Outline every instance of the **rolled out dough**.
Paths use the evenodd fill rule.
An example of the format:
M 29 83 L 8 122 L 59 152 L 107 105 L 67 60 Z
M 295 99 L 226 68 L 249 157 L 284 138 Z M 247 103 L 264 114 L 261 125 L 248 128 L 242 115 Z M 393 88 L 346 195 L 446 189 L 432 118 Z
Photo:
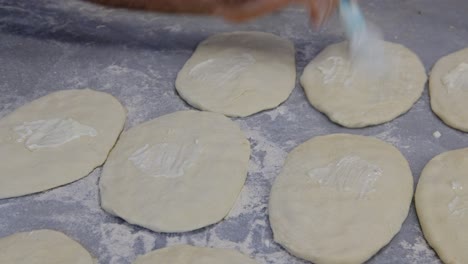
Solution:
M 124 219 L 128 222 L 160 232 L 182 232 L 197 229 L 220 221 L 228 214 L 242 188 L 246 178 L 250 152 L 250 145 L 237 124 L 220 114 L 207 112 L 189 111 L 182 111 L 160 117 L 137 126 L 123 133 L 111 154 L 103 169 L 100 184 L 102 207 L 108 212 Z
M 176 85 L 177 90 L 181 97 L 191 105 L 199 109 L 221 113 L 229 116 L 244 117 L 268 109 L 276 107 L 288 98 L 295 85 L 296 72 L 295 67 L 295 49 L 291 42 L 269 33 L 255 32 L 233 32 L 215 35 L 202 42 L 177 76 Z
M 274 235 L 274 239 L 294 255 L 317 264 L 350 264 L 363 263 L 388 243 L 399 230 L 408 213 L 413 191 L 413 178 L 407 161 L 395 147 L 374 138 L 343 134 L 315 137 L 295 148 L 288 156 L 281 174 L 276 179 L 272 188 L 269 204 L 269 216 Z
M 446 152 L 435 157 L 427 164 L 422 173 L 417 187 L 415 199 L 417 212 L 423 231 L 424 235 L 429 243 L 445 263 L 456 264 L 463 264 L 468 262 L 468 173 L 468 148 Z
M 94 260 L 88 251 L 82 247 L 79 243 L 71 239 L 60 232 L 49 230 L 36 230 L 36 231 L 17 233 L 7 237 L 0 238 L 0 263 L 5 264 L 95 264 Z
M 126 111 L 120 103 L 112 96 L 106 93 L 86 89 L 84 90 L 67 90 L 55 92 L 26 104 L 0 120 L 0 198 L 14 197 L 29 194 L 46 190 L 72 182 L 85 176 L 105 161 L 110 150 L 113 146 L 123 128 L 126 117 Z
M 436 63 L 431 72 L 430 77 L 430 91 L 431 105 L 432 109 L 447 125 L 465 132 L 468 132 L 468 110 L 467 106 L 468 98 L 468 48 L 466 48 L 442 58 Z
M 178 245 L 153 251 L 143 256 L 139 256 L 133 264 L 153 264 L 157 263 L 166 264 L 221 264 L 219 263 L 228 264 L 257 264 L 254 260 L 236 251 L 228 249 L 220 249 L 196 247 L 185 245 Z
M 409 110 L 421 95 L 427 79 L 424 66 L 416 55 L 408 49 L 401 45 L 383 41 L 383 51 L 386 65 L 381 68 L 386 72 L 379 74 L 367 72 L 365 67 L 352 67 L 347 41 L 328 46 L 306 67 L 301 78 L 301 83 L 311 104 L 317 109 L 325 114 L 334 122 L 346 127 L 357 128 L 380 124 L 390 121 Z

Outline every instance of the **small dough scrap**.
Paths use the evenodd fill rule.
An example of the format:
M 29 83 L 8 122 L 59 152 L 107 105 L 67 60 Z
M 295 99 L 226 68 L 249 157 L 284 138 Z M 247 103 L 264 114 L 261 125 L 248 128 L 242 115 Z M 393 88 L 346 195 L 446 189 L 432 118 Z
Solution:
M 468 225 L 468 148 L 446 152 L 435 157 L 426 165 L 422 172 L 416 191 L 415 200 L 417 212 L 422 228 L 424 235 L 428 242 L 435 250 L 444 263 L 457 264 L 465 264 L 468 260 L 468 235 L 467 237 Z
M 377 75 L 364 71 L 365 67 L 352 67 L 347 41 L 328 46 L 306 67 L 301 78 L 301 83 L 311 104 L 317 109 L 327 115 L 332 121 L 349 128 L 358 128 L 385 123 L 394 119 L 408 111 L 421 96 L 427 79 L 424 66 L 416 55 L 404 46 L 388 42 L 383 42 L 384 54 L 387 64 L 382 68 L 387 72 Z
M 317 264 L 350 264 L 363 263 L 375 254 L 390 241 L 399 230 L 408 213 L 413 193 L 413 178 L 407 161 L 397 149 L 389 144 L 374 138 L 345 134 L 331 134 L 333 135 L 315 137 L 295 148 L 288 156 L 281 173 L 274 182 L 269 200 L 269 217 L 275 240 L 294 255 Z
M 221 249 L 197 247 L 186 245 L 178 245 L 164 248 L 150 252 L 137 258 L 132 264 L 154 264 L 158 263 L 165 264 L 221 264 L 219 263 L 228 264 L 258 264 L 254 260 L 244 255 L 237 251 L 229 249 Z
M 197 229 L 220 221 L 227 215 L 235 202 L 244 184 L 246 178 L 250 154 L 250 144 L 236 123 L 220 114 L 207 112 L 189 111 L 182 111 L 160 117 L 137 126 L 123 133 L 104 166 L 100 182 L 101 204 L 104 210 L 123 219 L 132 224 L 139 225 L 158 232 L 183 232 Z
M 70 183 L 88 175 L 92 170 L 104 162 L 123 128 L 126 117 L 126 110 L 115 97 L 109 94 L 88 89 L 81 90 L 65 90 L 52 93 L 26 104 L 0 120 L 0 199 L 21 196 L 46 190 Z
M 257 32 L 232 32 L 214 35 L 201 43 L 179 73 L 176 82 L 176 88 L 181 97 L 191 105 L 199 109 L 223 114 L 235 117 L 245 117 L 264 110 L 275 108 L 287 99 L 295 86 L 296 73 L 295 62 L 295 49 L 291 42 L 269 33 Z
M 49 230 L 34 230 L 36 231 L 17 233 L 6 237 L 0 238 L 0 263 L 5 264 L 92 264 L 97 263 L 86 249 L 85 249 L 77 242 L 60 232 Z
M 429 85 L 431 104 L 432 109 L 439 118 L 449 126 L 468 133 L 468 110 L 467 106 L 468 98 L 468 48 L 464 49 L 441 58 L 434 66 L 431 72 Z

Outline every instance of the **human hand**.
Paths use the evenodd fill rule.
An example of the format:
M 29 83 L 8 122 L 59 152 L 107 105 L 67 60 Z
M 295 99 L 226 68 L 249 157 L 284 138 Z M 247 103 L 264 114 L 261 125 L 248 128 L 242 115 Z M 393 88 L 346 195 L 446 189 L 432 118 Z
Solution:
M 316 26 L 320 26 L 331 16 L 338 5 L 339 0 L 271 0 L 231 1 L 227 0 L 216 8 L 216 13 L 231 21 L 240 22 L 252 19 L 278 10 L 292 3 L 302 3 L 308 8 L 311 19 Z
M 219 15 L 230 21 L 241 22 L 249 20 L 278 10 L 292 3 L 303 3 L 308 9 L 312 20 L 315 25 L 320 26 L 333 12 L 337 6 L 339 0 L 88 0 L 96 3 L 111 6 L 163 12 L 180 13 L 193 13 Z

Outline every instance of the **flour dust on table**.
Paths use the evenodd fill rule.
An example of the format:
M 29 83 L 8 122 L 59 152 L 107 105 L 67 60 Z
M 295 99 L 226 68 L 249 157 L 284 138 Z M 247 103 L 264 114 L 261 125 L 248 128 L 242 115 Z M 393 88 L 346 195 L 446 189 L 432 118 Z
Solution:
M 148 264 L 159 263 L 182 264 L 217 264 L 221 263 L 226 264 L 257 264 L 254 260 L 234 250 L 228 249 L 205 248 L 186 245 L 178 245 L 153 251 L 137 258 L 133 264 Z

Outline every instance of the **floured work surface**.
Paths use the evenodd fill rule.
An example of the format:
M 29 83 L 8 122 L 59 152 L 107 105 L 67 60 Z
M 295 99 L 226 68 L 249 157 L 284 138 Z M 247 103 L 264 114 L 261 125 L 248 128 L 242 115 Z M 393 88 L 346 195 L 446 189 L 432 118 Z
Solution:
M 174 83 L 176 76 L 199 42 L 216 33 L 240 30 L 268 31 L 293 42 L 296 47 L 297 73 L 302 74 L 303 68 L 326 46 L 343 40 L 343 36 L 333 26 L 321 33 L 314 33 L 306 21 L 306 12 L 295 8 L 288 9 L 284 13 L 239 26 L 233 26 L 205 18 L 186 18 L 105 10 L 74 0 L 52 1 L 0 0 L 1 34 L 0 51 L 0 115 L 4 116 L 25 103 L 56 90 L 88 87 L 115 95 L 128 110 L 127 129 L 143 122 L 175 111 L 191 109 L 175 93 Z M 55 229 L 73 237 L 104 264 L 129 264 L 139 255 L 164 246 L 187 243 L 198 246 L 237 248 L 243 253 L 254 257 L 259 264 L 306 263 L 292 256 L 272 241 L 272 235 L 267 218 L 267 203 L 272 182 L 279 173 L 287 153 L 300 144 L 315 136 L 333 133 L 350 133 L 376 137 L 395 145 L 409 161 L 415 181 L 426 163 L 436 155 L 446 151 L 468 146 L 468 136 L 446 126 L 431 112 L 427 90 L 427 85 L 422 97 L 408 113 L 386 124 L 363 129 L 352 130 L 338 127 L 309 105 L 298 82 L 288 100 L 277 109 L 236 120 L 251 143 L 252 155 L 246 185 L 235 207 L 224 221 L 197 231 L 175 235 L 165 235 L 127 224 L 101 210 L 98 197 L 98 178 L 102 169 L 97 169 L 89 176 L 69 185 L 43 193 L 0 201 L 0 237 L 35 229 Z M 428 70 L 442 56 L 464 48 L 468 40 L 465 0 L 428 1 L 397 1 L 363 1 L 363 9 L 376 24 L 382 26 L 388 41 L 400 43 L 417 53 Z M 399 234 L 368 263 L 375 264 L 414 263 L 441 263 L 424 241 L 413 206 Z M 437 139 L 432 134 L 437 131 L 442 135 Z

